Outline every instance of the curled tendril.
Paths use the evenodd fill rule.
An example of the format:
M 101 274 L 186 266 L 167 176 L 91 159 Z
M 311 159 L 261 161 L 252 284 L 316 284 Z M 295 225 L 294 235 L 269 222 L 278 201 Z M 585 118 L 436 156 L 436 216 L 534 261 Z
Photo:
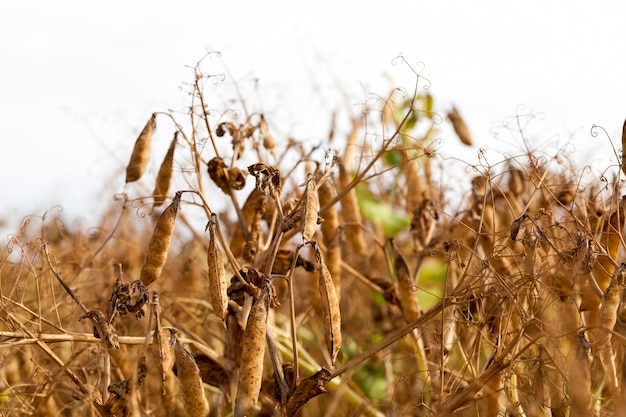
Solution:
M 492 250 L 492 255 L 494 260 L 502 260 L 505 256 L 503 252 L 508 248 L 504 245 L 495 245 Z
M 211 55 L 213 55 L 217 57 L 218 58 L 220 58 L 222 54 L 221 51 L 213 50 L 211 50 L 207 48 L 205 48 L 206 53 L 205 54 L 198 62 L 198 64 L 207 57 Z
M 418 83 L 420 78 L 424 80 L 427 84 L 422 87 L 423 90 L 429 90 L 432 85 L 432 83 L 428 78 L 424 77 L 421 73 L 425 68 L 425 63 L 421 62 L 417 62 L 417 63 L 413 65 L 408 62 L 401 52 L 395 57 L 391 61 L 391 65 L 396 66 L 402 64 L 406 64 L 409 68 L 414 74 L 416 78 L 416 83 Z M 418 69 L 415 68 L 415 65 L 421 67 Z
M 225 110 L 222 116 L 225 117 L 225 116 L 229 116 L 233 118 L 234 119 L 239 119 L 237 118 L 241 117 L 241 112 L 235 109 L 228 109 L 226 110 Z
M 402 63 L 406 63 L 406 61 L 402 53 L 399 53 L 398 55 L 394 57 L 391 61 L 392 66 L 396 66 Z
M 473 173 L 480 172 L 478 167 L 475 165 L 467 165 L 465 169 L 466 172 L 469 173 Z
M 591 165 L 584 165 L 580 171 L 579 184 L 579 185 L 582 191 L 584 192 L 586 188 L 583 184 L 582 186 L 582 178 L 584 174 L 590 175 L 593 173 L 593 169 Z
M 60 205 L 55 205 L 45 211 L 41 217 L 41 220 L 44 222 L 50 217 L 52 212 L 57 211 L 58 211 L 59 216 L 62 212 L 63 214 L 64 208 Z
M 590 129 L 590 134 L 592 138 L 594 138 L 598 137 L 599 133 L 598 130 L 600 130 L 605 133 L 606 133 L 606 130 L 601 126 L 594 124 L 593 123 Z
M 575 153 L 577 149 L 574 143 L 570 142 L 568 142 L 562 146 L 559 150 L 557 154 L 562 155 L 565 157 L 569 157 Z
M 210 79 L 213 84 L 216 85 L 226 80 L 226 76 L 225 73 L 219 73 L 215 74 L 209 74 L 204 76 L 204 78 Z
M 478 159 L 480 163 L 481 168 L 484 168 L 485 170 L 489 170 L 491 169 L 491 165 L 488 161 L 486 157 L 486 149 L 480 147 L 477 153 Z
M 444 142 L 445 141 L 441 138 L 436 138 L 428 144 L 425 148 L 430 149 L 436 152 L 443 148 Z
M 445 119 L 441 114 L 434 112 L 433 111 L 431 118 L 432 121 L 434 125 L 438 126 L 442 125 Z
M 150 213 L 143 210 L 146 206 L 150 207 L 141 200 L 143 199 L 138 199 L 130 201 L 130 206 L 135 209 L 136 215 L 140 218 L 144 218 Z

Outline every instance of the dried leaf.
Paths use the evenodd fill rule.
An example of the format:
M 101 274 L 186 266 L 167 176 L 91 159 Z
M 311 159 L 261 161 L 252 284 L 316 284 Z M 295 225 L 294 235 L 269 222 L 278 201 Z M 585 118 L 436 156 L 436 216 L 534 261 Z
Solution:
M 220 357 L 219 361 L 199 352 L 193 355 L 199 369 L 201 377 L 204 383 L 218 388 L 224 395 L 227 401 L 230 402 L 231 386 L 234 382 L 236 378 L 236 372 L 235 365 L 233 362 Z
M 120 348 L 117 331 L 106 319 L 104 314 L 98 310 L 93 310 L 87 312 L 79 318 L 79 322 L 86 318 L 91 320 L 95 329 L 95 335 L 101 339 L 102 339 L 106 347 L 116 350 Z
M 298 205 L 292 210 L 289 213 L 284 219 L 281 225 L 281 232 L 285 233 L 294 228 L 298 224 L 299 224 L 303 217 L 304 212 L 304 208 L 302 205 Z
M 232 167 L 227 170 L 230 186 L 235 190 L 240 190 L 244 188 L 246 184 L 246 178 L 248 173 L 244 171 L 237 167 Z
M 130 283 L 121 282 L 121 276 L 114 282 L 112 295 L 110 300 L 112 311 L 117 311 L 121 318 L 130 313 L 134 313 L 138 319 L 142 318 L 144 314 L 144 309 L 145 305 L 148 301 L 148 290 L 140 280 L 136 280 Z
M 149 245 L 141 272 L 140 278 L 144 285 L 148 286 L 159 277 L 167 260 L 169 250 L 173 233 L 175 228 L 176 219 L 180 204 L 181 194 L 182 193 L 178 192 L 169 206 L 164 211 L 158 220 Z
M 136 181 L 142 177 L 149 161 L 152 136 L 156 127 L 156 113 L 153 113 L 137 139 L 134 146 L 129 163 L 126 170 L 126 183 L 132 182 Z
M 108 416 L 115 417 L 126 417 L 135 415 L 139 412 L 136 395 L 136 391 L 141 385 L 148 372 L 147 362 L 145 356 L 141 360 L 138 367 L 137 373 L 132 376 L 128 379 L 119 381 L 111 384 L 107 387 L 107 391 L 111 394 L 104 406 Z
M 255 177 L 256 181 L 255 187 L 265 194 L 270 193 L 270 189 L 274 189 L 279 195 L 282 188 L 282 178 L 278 169 L 264 163 L 256 163 L 248 167 L 249 173 Z
M 301 381 L 289 397 L 286 408 L 287 414 L 288 417 L 295 416 L 297 412 L 306 402 L 315 397 L 326 392 L 326 386 L 330 379 L 331 374 L 327 369 L 323 368 L 311 376 Z
M 512 242 L 515 242 L 520 231 L 521 226 L 524 220 L 528 217 L 526 213 L 523 214 L 523 215 L 518 218 L 511 224 L 510 231 L 510 237 Z
M 226 195 L 230 195 L 230 185 L 227 166 L 221 157 L 213 157 L 207 164 L 207 170 L 210 177 L 213 181 Z

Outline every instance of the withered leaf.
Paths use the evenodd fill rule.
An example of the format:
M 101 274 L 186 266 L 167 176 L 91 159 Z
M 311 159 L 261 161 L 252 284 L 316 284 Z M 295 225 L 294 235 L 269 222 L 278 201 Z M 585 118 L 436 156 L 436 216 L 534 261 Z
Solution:
M 94 326 L 96 336 L 103 340 L 107 348 L 118 349 L 120 348 L 117 331 L 106 319 L 104 314 L 98 310 L 93 310 L 86 313 L 79 318 L 79 322 L 86 318 L 90 319 Z
M 199 369 L 202 380 L 207 384 L 218 388 L 224 395 L 227 401 L 230 402 L 231 387 L 236 379 L 236 370 L 234 362 L 221 357 L 219 361 L 202 353 L 195 353 L 193 355 Z
M 293 392 L 289 397 L 286 409 L 288 417 L 295 416 L 298 410 L 311 399 L 327 391 L 326 386 L 330 379 L 331 374 L 329 370 L 323 368 L 311 376 L 301 381 Z
M 230 185 L 227 172 L 228 168 L 222 158 L 218 157 L 213 157 L 207 164 L 207 170 L 210 177 L 213 181 L 226 195 L 230 195 Z

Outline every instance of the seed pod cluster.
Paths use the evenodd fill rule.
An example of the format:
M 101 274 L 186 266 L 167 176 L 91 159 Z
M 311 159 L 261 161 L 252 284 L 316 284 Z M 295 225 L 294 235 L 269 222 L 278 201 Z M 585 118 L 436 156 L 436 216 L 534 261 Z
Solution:
M 174 154 L 177 142 L 177 138 L 178 132 L 176 132 L 158 172 L 155 187 L 153 193 L 154 203 L 155 207 L 162 205 L 169 189 L 173 171 L 173 164 Z
M 217 228 L 217 216 L 213 213 L 210 220 L 208 228 L 209 228 L 210 238 L 207 256 L 208 268 L 209 286 L 211 298 L 211 302 L 215 313 L 220 319 L 225 319 L 226 312 L 228 305 L 227 285 L 224 266 L 223 255 L 217 245 L 216 226 Z
M 136 181 L 142 177 L 149 161 L 152 137 L 156 127 L 156 113 L 153 113 L 137 139 L 134 146 L 126 171 L 126 178 L 125 182 L 128 183 Z
M 177 192 L 172 202 L 164 211 L 157 222 L 151 239 L 147 251 L 140 275 L 140 279 L 145 286 L 149 285 L 159 277 L 167 260 L 169 250 L 173 233 L 175 228 L 176 219 L 180 204 L 181 193 Z
M 319 273 L 319 291 L 325 331 L 325 340 L 328 352 L 331 358 L 331 364 L 335 364 L 338 354 L 342 344 L 341 321 L 339 302 L 333 281 L 329 271 L 323 261 L 321 253 L 318 246 L 314 245 L 316 260 Z
M 245 331 L 240 366 L 237 393 L 235 403 L 234 417 L 242 417 L 246 416 L 256 407 L 260 391 L 263 372 L 263 364 L 266 345 L 265 339 L 270 301 L 269 283 L 264 283 L 263 287 L 260 293 L 254 300 L 251 310 L 249 314 Z

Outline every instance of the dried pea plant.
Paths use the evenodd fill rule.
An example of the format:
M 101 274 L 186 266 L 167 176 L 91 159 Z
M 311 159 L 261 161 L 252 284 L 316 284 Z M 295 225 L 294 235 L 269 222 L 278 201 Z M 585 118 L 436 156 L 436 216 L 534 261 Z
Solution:
M 462 144 L 472 146 L 473 137 L 456 107 L 444 119 L 437 113 L 425 79 L 412 69 L 417 79 L 412 93 L 395 88 L 388 97 L 374 97 L 343 133 L 335 117 L 326 142 L 314 145 L 276 135 L 269 116 L 251 111 L 243 99 L 223 114 L 208 108 L 217 77 L 204 75 L 201 60 L 194 69 L 188 113 L 154 112 L 137 138 L 126 171 L 125 187 L 98 229 L 86 234 L 69 228 L 51 213 L 27 220 L 0 254 L 0 411 L 2 415 L 135 416 L 288 416 L 357 415 L 378 416 L 611 415 L 624 406 L 625 313 L 623 298 L 626 274 L 623 233 L 626 202 L 620 195 L 622 163 L 596 176 L 590 167 L 575 167 L 565 147 L 551 154 L 533 149 L 524 136 L 526 116 L 516 116 L 507 129 L 518 134 L 523 151 L 493 164 L 480 149 L 477 164 L 458 163 L 473 175 L 466 192 L 448 176 L 456 160 L 444 156 L 438 125 L 448 122 Z M 174 126 L 174 136 L 154 178 L 149 165 L 155 158 L 157 126 Z M 247 97 L 237 84 L 238 97 Z

